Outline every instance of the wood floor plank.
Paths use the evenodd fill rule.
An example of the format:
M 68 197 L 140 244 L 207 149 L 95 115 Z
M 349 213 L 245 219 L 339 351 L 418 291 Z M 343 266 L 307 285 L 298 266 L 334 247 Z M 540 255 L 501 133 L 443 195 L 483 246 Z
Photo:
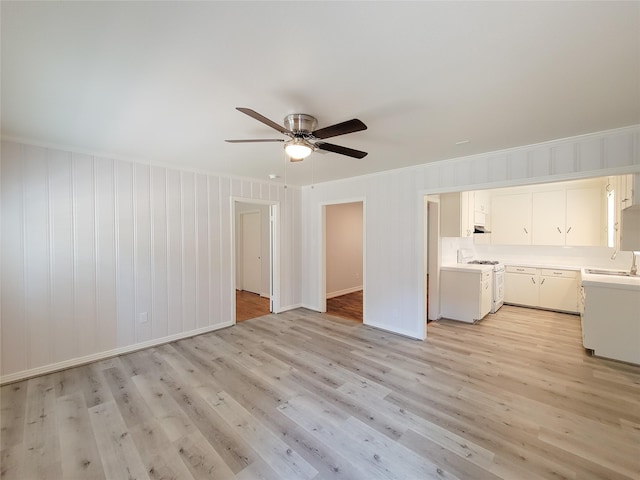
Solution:
M 178 451 L 165 434 L 161 425 L 154 419 L 150 419 L 142 423 L 137 424 L 130 432 L 138 452 L 150 479 L 183 479 L 188 480 L 192 478 L 189 470 L 180 457 Z
M 23 440 L 24 428 L 24 419 L 26 412 L 27 382 L 23 381 L 4 387 L 0 390 L 0 451 L 21 444 Z
M 63 478 L 90 478 L 98 480 L 105 478 L 104 471 L 88 412 L 84 396 L 80 390 L 57 398 L 56 404 L 57 426 L 59 433 Z M 64 387 L 61 391 L 65 391 Z
M 138 391 L 152 413 L 153 417 L 158 421 L 170 442 L 173 442 L 196 431 L 197 429 L 189 418 L 180 407 L 178 403 L 173 399 L 165 389 L 161 381 L 158 380 L 149 374 L 139 375 L 132 378 L 132 382 L 136 385 Z
M 26 412 L 25 417 L 21 478 L 38 479 L 62 477 L 62 470 L 59 439 L 56 422 L 56 408 L 55 389 L 52 376 L 44 376 L 31 379 L 27 382 Z
M 95 405 L 89 409 L 90 418 L 98 448 L 104 468 L 105 476 L 110 479 L 149 479 L 145 467 L 140 458 L 138 451 L 114 400 Z
M 206 402 L 195 389 L 187 386 L 182 386 L 173 378 L 166 376 L 162 380 L 170 394 L 182 407 L 185 412 L 207 441 L 213 447 L 233 473 L 238 473 L 260 456 L 247 444 L 241 439 L 233 429 L 229 427 L 221 416 L 208 406 Z
M 277 473 L 283 478 L 311 479 L 317 475 L 317 470 L 310 465 L 296 452 L 265 427 L 229 395 L 225 392 L 213 392 L 209 389 L 203 391 L 207 401 L 229 425 L 233 427 L 246 442 L 255 442 L 257 451 L 261 458 Z
M 187 436 L 183 437 L 175 442 L 176 447 L 181 458 L 184 464 L 188 467 L 193 478 L 197 480 L 208 480 L 212 479 L 229 480 L 236 478 L 234 473 L 211 443 L 210 443 L 199 430 Z M 239 471 L 241 472 L 248 467 L 246 465 Z M 256 462 L 252 462 L 249 466 L 253 465 Z

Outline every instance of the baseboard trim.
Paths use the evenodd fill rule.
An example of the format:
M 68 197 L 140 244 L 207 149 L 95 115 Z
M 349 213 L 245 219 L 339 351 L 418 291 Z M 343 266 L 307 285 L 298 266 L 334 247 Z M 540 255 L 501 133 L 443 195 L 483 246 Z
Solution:
M 83 365 L 148 348 L 207 333 L 231 326 L 236 322 L 224 322 L 226 323 L 201 328 L 135 344 L 81 357 L 71 359 L 6 375 L 0 377 L 0 386 L 59 371 Z
M 352 287 L 345 289 L 328 293 L 326 294 L 326 298 L 328 299 L 356 292 L 361 291 L 363 290 L 363 286 L 361 284 L 360 286 Z
M 401 330 L 393 330 L 386 326 L 379 325 L 374 323 L 364 322 L 364 325 L 380 330 L 393 334 L 398 335 L 409 338 L 415 340 L 423 341 L 425 339 L 410 332 Z
M 293 305 L 286 306 L 284 307 L 280 307 L 280 309 L 276 313 L 283 313 L 287 311 L 294 310 L 298 308 L 302 308 L 304 306 L 301 304 L 295 304 Z

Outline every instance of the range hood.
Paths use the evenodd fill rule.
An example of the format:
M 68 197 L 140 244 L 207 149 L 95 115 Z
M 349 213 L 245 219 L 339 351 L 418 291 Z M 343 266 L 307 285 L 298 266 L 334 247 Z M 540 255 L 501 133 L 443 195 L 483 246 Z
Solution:
M 485 234 L 492 233 L 488 230 L 487 230 L 485 226 L 481 225 L 474 225 L 474 234 Z

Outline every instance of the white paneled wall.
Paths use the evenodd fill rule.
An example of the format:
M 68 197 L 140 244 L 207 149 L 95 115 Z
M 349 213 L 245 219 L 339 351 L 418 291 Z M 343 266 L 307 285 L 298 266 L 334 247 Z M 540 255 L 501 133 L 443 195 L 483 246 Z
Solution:
M 640 125 L 481 155 L 472 156 L 340 181 L 317 184 L 312 188 L 303 189 L 303 209 L 305 221 L 303 228 L 303 246 L 304 290 L 302 294 L 303 304 L 312 309 L 320 309 L 322 302 L 319 285 L 322 269 L 320 262 L 322 248 L 321 205 L 356 197 L 365 198 L 365 236 L 366 240 L 364 323 L 417 338 L 426 336 L 424 307 L 425 297 L 423 273 L 423 194 L 523 184 L 640 171 Z
M 300 305 L 301 193 L 299 189 L 73 153 L 7 141 L 2 143 L 1 174 L 2 223 L 1 372 L 3 382 L 207 330 L 232 324 L 234 290 L 232 271 L 231 197 L 277 202 L 280 209 L 281 275 L 279 304 L 282 310 Z M 139 321 L 146 312 L 147 322 Z

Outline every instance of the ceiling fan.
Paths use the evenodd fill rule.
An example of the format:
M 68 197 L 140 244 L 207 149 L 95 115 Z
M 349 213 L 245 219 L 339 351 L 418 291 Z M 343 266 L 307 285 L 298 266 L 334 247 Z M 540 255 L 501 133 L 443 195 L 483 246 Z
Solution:
M 317 122 L 315 117 L 305 114 L 291 114 L 286 116 L 284 120 L 284 127 L 280 125 L 249 108 L 237 107 L 237 110 L 267 125 L 290 138 L 289 140 L 281 139 L 258 139 L 236 140 L 224 140 L 230 143 L 279 142 L 284 142 L 285 151 L 292 161 L 300 161 L 307 157 L 315 150 L 322 150 L 357 158 L 364 158 L 368 153 L 346 147 L 324 142 L 323 139 L 360 131 L 367 129 L 366 125 L 358 119 L 353 119 L 316 130 Z

